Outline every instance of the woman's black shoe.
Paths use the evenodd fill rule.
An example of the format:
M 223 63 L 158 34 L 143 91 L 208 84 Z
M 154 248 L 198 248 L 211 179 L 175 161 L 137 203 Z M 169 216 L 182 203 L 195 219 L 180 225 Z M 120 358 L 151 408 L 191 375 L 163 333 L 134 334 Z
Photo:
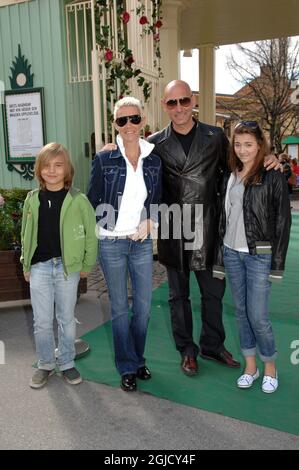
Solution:
M 151 379 L 151 373 L 149 369 L 145 366 L 141 366 L 137 371 L 137 378 L 143 380 L 147 380 Z
M 126 374 L 121 377 L 121 386 L 122 390 L 127 391 L 136 391 L 137 386 L 136 383 L 136 374 Z

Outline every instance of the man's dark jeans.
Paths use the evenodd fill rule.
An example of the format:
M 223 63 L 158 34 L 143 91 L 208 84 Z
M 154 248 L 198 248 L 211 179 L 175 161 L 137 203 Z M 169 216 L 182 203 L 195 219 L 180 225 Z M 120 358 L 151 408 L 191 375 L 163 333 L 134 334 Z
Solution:
M 225 289 L 225 281 L 213 278 L 210 270 L 194 271 L 201 293 L 201 309 L 202 327 L 199 342 L 200 348 L 206 353 L 218 353 L 224 350 L 225 333 L 222 318 L 222 300 Z M 169 287 L 169 301 L 171 316 L 173 334 L 177 350 L 183 355 L 189 355 L 195 358 L 198 354 L 199 348 L 193 339 L 193 327 L 191 303 L 189 298 L 190 292 L 189 284 L 190 278 L 190 271 L 186 270 L 182 272 L 177 270 L 168 268 L 167 270 Z

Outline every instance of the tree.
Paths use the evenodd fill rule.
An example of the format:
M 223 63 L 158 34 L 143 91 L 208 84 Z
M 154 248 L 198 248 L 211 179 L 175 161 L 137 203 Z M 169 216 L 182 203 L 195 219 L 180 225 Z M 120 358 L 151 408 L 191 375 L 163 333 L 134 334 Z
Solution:
M 234 96 L 235 100 L 225 107 L 243 119 L 253 119 L 258 120 L 264 130 L 269 133 L 270 145 L 279 153 L 283 152 L 281 143 L 284 136 L 296 133 L 299 122 L 299 109 L 296 88 L 296 82 L 298 78 L 299 66 L 298 58 L 299 48 L 298 42 L 289 38 L 277 39 L 254 42 L 252 48 L 237 43 L 237 48 L 239 52 L 238 57 L 231 53 L 227 61 L 228 67 L 233 77 L 239 81 L 243 86 Z

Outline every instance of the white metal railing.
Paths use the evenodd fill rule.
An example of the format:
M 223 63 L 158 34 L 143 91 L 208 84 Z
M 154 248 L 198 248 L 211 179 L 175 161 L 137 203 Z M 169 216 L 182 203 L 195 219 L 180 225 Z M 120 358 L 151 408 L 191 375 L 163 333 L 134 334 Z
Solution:
M 102 145 L 102 143 L 106 143 L 110 141 L 115 141 L 115 130 L 113 126 L 109 129 L 109 113 L 112 114 L 115 102 L 115 97 L 120 96 L 120 79 L 116 79 L 114 86 L 114 94 L 110 94 L 110 102 L 107 101 L 107 88 L 106 83 L 109 78 L 109 69 L 105 68 L 104 52 L 97 43 L 96 47 L 99 67 L 98 71 L 99 75 L 100 90 L 100 94 L 103 104 L 101 109 L 103 118 L 101 127 L 95 132 L 96 142 L 96 147 L 99 149 Z M 117 0 L 113 0 L 112 7 L 101 16 L 99 22 L 99 27 L 108 26 L 108 48 L 113 52 L 113 61 L 123 61 L 123 54 L 119 51 L 118 36 L 117 11 Z M 123 24 L 121 21 L 121 31 L 123 31 Z M 111 131 L 111 135 L 109 135 L 109 130 Z M 97 7 L 100 11 L 100 6 Z
M 143 27 L 139 22 L 139 18 L 136 14 L 136 0 L 127 0 L 127 9 L 130 14 L 131 18 L 127 25 L 128 37 L 128 42 L 131 48 L 134 52 L 135 61 L 138 66 L 143 69 L 148 69 L 154 74 L 156 74 L 156 70 L 154 68 L 154 43 L 152 34 L 143 34 Z M 142 0 L 145 8 L 144 15 L 151 19 L 153 11 L 153 5 L 151 0 Z
M 154 64 L 156 58 L 154 54 L 154 43 L 153 34 L 143 34 L 143 29 L 139 22 L 139 18 L 136 13 L 136 0 L 127 0 L 127 10 L 130 14 L 131 18 L 127 25 L 128 43 L 130 48 L 132 49 L 135 61 L 135 67 L 140 68 L 145 79 L 151 86 L 151 96 L 148 102 L 144 105 L 146 119 L 151 131 L 155 131 L 159 126 L 161 122 L 160 90 L 159 81 L 159 75 Z M 133 95 L 140 99 L 144 103 L 144 99 L 141 87 L 136 84 L 136 81 L 131 79 L 130 82 L 130 88 Z M 153 9 L 153 5 L 151 0 L 142 0 L 145 8 L 144 14 L 150 19 L 152 17 Z
M 92 80 L 92 67 L 90 59 L 90 55 L 92 47 L 91 35 L 92 29 L 92 20 L 93 0 L 87 0 L 89 1 L 74 2 L 70 3 L 65 6 L 66 18 L 66 29 L 68 62 L 69 82 L 74 83 L 83 82 Z
M 113 52 L 113 60 L 122 61 L 123 57 L 119 50 L 117 24 L 117 0 L 113 0 L 112 7 L 101 16 L 97 14 L 97 26 L 95 8 L 101 8 L 94 0 L 72 1 L 65 6 L 67 42 L 68 68 L 69 83 L 92 82 L 93 88 L 93 104 L 96 147 L 97 151 L 101 148 L 102 144 L 115 139 L 114 128 L 109 136 L 109 113 L 112 113 L 114 105 L 114 97 L 107 104 L 106 88 L 106 82 L 109 77 L 109 70 L 105 66 L 105 53 L 96 41 L 96 27 L 108 26 L 108 48 Z M 128 46 L 132 51 L 135 62 L 133 66 L 142 70 L 142 76 L 150 83 L 151 91 L 150 99 L 145 105 L 145 114 L 149 125 L 152 131 L 156 130 L 161 121 L 159 76 L 154 64 L 154 43 L 152 34 L 142 34 L 142 27 L 139 23 L 139 18 L 136 13 L 137 0 L 127 0 L 126 9 L 130 14 L 130 20 L 126 26 L 127 30 Z M 130 79 L 128 83 L 132 94 L 144 102 L 143 92 L 134 79 Z M 152 14 L 152 0 L 144 0 L 145 13 L 149 19 Z M 118 97 L 120 93 L 120 80 L 116 79 L 114 86 L 115 90 L 114 96 Z M 124 26 L 122 22 L 120 26 L 123 31 Z
M 151 94 L 150 98 L 144 105 L 144 111 L 146 119 L 146 122 L 149 126 L 151 131 L 154 132 L 159 129 L 159 126 L 161 122 L 161 113 L 160 98 L 161 98 L 159 78 L 151 73 L 146 73 L 144 70 L 142 74 L 144 76 L 146 81 L 150 83 L 151 87 Z M 139 99 L 144 104 L 144 99 L 142 89 L 137 85 L 135 80 L 130 79 L 130 87 L 132 95 Z

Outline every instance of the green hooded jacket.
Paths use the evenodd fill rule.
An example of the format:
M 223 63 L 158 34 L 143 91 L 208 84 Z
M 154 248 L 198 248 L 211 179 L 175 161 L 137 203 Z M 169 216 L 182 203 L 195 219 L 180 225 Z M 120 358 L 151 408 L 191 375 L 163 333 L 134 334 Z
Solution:
M 89 272 L 96 262 L 98 242 L 95 233 L 96 220 L 94 210 L 85 195 L 75 188 L 71 188 L 68 192 L 63 202 L 60 215 L 60 239 L 63 263 L 65 274 L 76 272 Z M 32 258 L 37 247 L 39 204 L 39 188 L 28 193 L 23 209 L 21 236 L 22 247 L 20 260 L 23 265 L 23 269 L 24 273 L 29 272 Z

